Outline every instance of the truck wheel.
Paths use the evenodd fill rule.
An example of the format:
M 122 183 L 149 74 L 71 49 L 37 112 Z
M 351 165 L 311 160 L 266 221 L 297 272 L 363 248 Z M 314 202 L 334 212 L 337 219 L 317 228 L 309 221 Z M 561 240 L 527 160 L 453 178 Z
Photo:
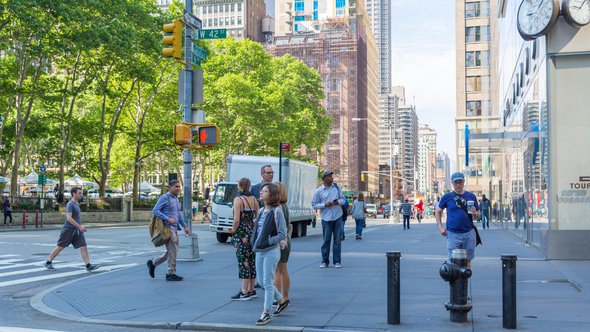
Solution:
M 226 243 L 228 239 L 229 235 L 230 234 L 224 233 L 216 233 L 216 237 L 218 242 L 221 243 Z

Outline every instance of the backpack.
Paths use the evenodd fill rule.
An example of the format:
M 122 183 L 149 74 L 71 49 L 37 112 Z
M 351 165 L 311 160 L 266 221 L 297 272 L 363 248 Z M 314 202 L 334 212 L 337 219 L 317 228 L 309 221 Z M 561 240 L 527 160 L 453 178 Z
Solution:
M 163 222 L 159 217 L 153 216 L 151 222 L 149 226 L 149 230 L 151 238 L 152 243 L 157 247 L 164 245 L 169 240 L 171 232 L 170 228 L 165 226 Z
M 343 214 L 342 217 L 342 221 L 346 221 L 349 214 L 348 209 L 345 204 L 343 205 L 341 205 L 342 210 Z

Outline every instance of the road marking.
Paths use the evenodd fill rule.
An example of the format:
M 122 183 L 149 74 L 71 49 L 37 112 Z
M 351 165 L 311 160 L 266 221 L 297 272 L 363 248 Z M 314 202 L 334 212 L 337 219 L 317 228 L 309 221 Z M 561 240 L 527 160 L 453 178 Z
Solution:
M 22 261 L 25 259 L 6 259 L 4 260 L 0 260 L 0 264 L 2 265 L 15 263 L 14 262 Z
M 83 269 L 79 270 L 61 273 L 50 273 L 43 276 L 33 277 L 22 279 L 3 282 L 0 282 L 0 288 L 3 287 L 16 285 L 26 283 L 59 278 L 90 273 Z M 99 271 L 110 271 L 138 265 L 137 263 L 132 263 L 130 264 L 124 264 L 108 266 L 101 266 L 101 270 L 93 273 L 102 273 Z
M 0 332 L 63 332 L 61 331 L 53 330 L 41 329 L 21 328 L 16 327 L 0 326 Z
M 15 275 L 24 274 L 42 271 L 47 271 L 47 270 L 44 266 L 42 267 L 30 269 L 20 270 L 2 273 L 0 273 L 0 278 L 2 277 Z M 83 263 L 71 263 L 67 264 L 62 264 L 58 265 L 58 268 L 69 267 L 80 266 L 84 266 Z M 38 264 L 42 264 L 39 262 L 35 263 Z

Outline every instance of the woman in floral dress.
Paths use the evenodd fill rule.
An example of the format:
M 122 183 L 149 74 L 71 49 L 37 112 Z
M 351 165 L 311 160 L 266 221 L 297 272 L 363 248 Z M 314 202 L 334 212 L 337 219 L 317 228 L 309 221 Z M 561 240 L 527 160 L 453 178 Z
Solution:
M 249 300 L 257 296 L 254 288 L 256 279 L 255 258 L 252 241 L 254 228 L 254 222 L 259 206 L 255 197 L 251 194 L 250 189 L 251 182 L 248 178 L 243 178 L 238 181 L 238 187 L 239 195 L 234 199 L 233 206 L 233 212 L 234 216 L 233 223 L 233 232 L 232 241 L 236 250 L 236 255 L 238 263 L 239 277 L 242 281 L 242 287 L 238 293 L 230 298 L 233 300 Z

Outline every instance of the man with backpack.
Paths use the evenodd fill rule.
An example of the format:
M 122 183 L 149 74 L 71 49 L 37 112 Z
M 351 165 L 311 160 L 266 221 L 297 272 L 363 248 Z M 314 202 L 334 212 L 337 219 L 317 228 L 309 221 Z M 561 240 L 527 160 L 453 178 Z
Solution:
M 327 268 L 329 264 L 330 243 L 333 238 L 333 262 L 335 268 L 341 268 L 341 240 L 342 220 L 343 210 L 341 205 L 345 204 L 345 198 L 339 188 L 333 182 L 333 171 L 325 171 L 322 176 L 323 184 L 315 190 L 312 200 L 312 208 L 321 210 L 322 219 L 323 243 L 321 248 L 322 260 L 319 268 Z

